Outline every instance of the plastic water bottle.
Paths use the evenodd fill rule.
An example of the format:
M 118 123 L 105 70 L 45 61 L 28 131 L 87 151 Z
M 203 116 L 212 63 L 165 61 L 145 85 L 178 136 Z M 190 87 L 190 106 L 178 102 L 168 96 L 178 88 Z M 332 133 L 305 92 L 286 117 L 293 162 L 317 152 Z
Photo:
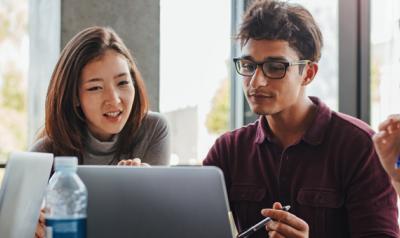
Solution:
M 86 237 L 86 220 L 87 198 L 87 190 L 81 179 L 77 175 L 77 157 L 55 157 L 55 172 L 49 182 L 45 197 L 45 213 L 46 235 L 47 238 L 82 238 Z

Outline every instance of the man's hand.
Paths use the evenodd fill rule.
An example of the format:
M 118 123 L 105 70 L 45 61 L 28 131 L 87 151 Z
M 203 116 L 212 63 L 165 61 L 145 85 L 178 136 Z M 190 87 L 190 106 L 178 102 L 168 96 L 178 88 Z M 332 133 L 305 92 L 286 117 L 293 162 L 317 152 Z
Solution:
M 400 170 L 395 169 L 395 165 L 400 154 L 400 114 L 388 116 L 388 119 L 383 122 L 379 125 L 379 131 L 373 137 L 375 148 L 383 167 L 386 171 L 396 182 L 400 182 Z
M 282 210 L 282 205 L 277 202 L 273 204 L 273 209 L 263 209 L 261 212 L 263 216 L 267 216 L 272 218 L 272 221 L 268 222 L 266 226 L 267 231 L 270 238 L 309 238 L 309 228 L 307 223 L 301 219 L 294 215 L 288 212 Z
M 148 167 L 152 167 L 149 164 L 145 163 L 141 163 L 141 159 L 137 158 L 135 158 L 133 159 L 123 160 L 119 161 L 117 165 L 120 166 L 135 166 Z
M 45 238 L 45 233 L 46 229 L 45 224 L 45 218 L 44 209 L 41 209 L 40 214 L 35 233 L 35 237 L 33 238 Z

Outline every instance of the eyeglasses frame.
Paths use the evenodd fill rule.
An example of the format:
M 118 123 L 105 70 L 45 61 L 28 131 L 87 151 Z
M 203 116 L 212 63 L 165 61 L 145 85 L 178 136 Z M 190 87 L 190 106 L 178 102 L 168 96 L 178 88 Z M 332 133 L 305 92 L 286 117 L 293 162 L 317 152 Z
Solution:
M 267 60 L 260 62 L 255 62 L 251 60 L 242 58 L 238 57 L 240 58 L 233 58 L 233 61 L 235 66 L 236 72 L 240 75 L 248 77 L 253 76 L 256 70 L 250 75 L 242 74 L 239 71 L 237 62 L 240 60 L 246 60 L 252 62 L 256 65 L 256 69 L 258 67 L 260 67 L 265 77 L 267 77 L 271 79 L 280 79 L 285 78 L 288 67 L 298 65 L 306 65 L 312 63 L 312 61 L 310 60 L 301 60 L 289 62 L 287 61 L 271 60 Z M 264 70 L 263 65 L 266 63 L 281 63 L 283 64 L 285 68 L 284 73 L 282 77 L 273 77 L 267 76 Z

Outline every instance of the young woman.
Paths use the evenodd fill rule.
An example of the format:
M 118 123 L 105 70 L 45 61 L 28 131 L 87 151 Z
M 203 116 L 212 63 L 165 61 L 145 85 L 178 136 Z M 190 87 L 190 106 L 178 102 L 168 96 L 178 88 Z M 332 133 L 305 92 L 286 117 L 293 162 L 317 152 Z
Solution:
M 51 78 L 47 93 L 45 109 L 45 125 L 31 151 L 50 152 L 56 156 L 67 155 L 77 156 L 80 164 L 90 164 L 113 165 L 117 164 L 130 165 L 140 165 L 144 163 L 152 165 L 165 165 L 169 163 L 170 145 L 170 134 L 166 121 L 160 114 L 148 111 L 148 100 L 142 77 L 129 51 L 121 39 L 112 29 L 103 27 L 90 27 L 80 32 L 70 40 L 62 51 Z
M 31 151 L 52 153 L 56 156 L 77 156 L 80 164 L 121 165 L 143 166 L 150 165 L 165 165 L 169 163 L 170 147 L 170 133 L 166 121 L 160 114 L 148 111 L 148 100 L 142 77 L 129 51 L 121 39 L 112 29 L 103 27 L 90 27 L 80 32 L 72 38 L 62 51 L 51 78 L 46 98 L 45 125 Z M 45 237 L 44 215 L 42 210 L 34 237 Z

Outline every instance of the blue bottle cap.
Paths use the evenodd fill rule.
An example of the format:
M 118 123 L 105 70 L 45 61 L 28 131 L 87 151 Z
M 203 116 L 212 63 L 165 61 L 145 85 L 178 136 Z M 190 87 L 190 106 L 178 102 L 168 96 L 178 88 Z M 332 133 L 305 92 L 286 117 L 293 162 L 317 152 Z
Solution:
M 396 162 L 395 167 L 396 169 L 400 169 L 400 155 L 399 155 Z

